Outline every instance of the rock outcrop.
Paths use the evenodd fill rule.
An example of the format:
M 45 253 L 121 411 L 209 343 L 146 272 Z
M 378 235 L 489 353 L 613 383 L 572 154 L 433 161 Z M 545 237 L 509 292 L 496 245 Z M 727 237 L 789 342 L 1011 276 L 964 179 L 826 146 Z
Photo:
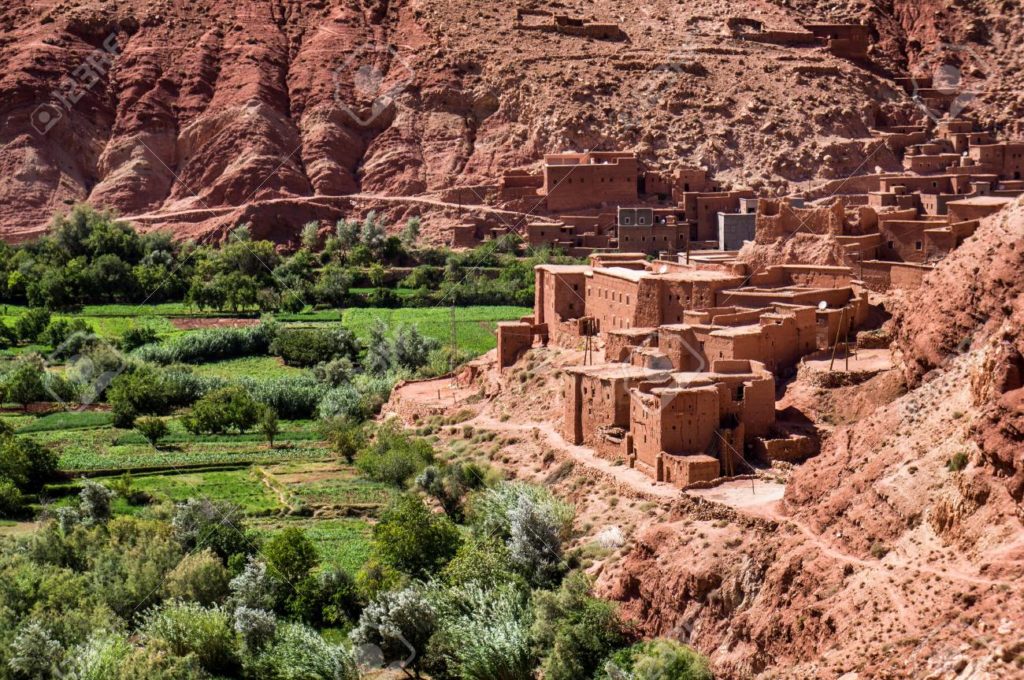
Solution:
M 466 3 L 437 0 L 304 1 L 128 0 L 124 2 L 12 0 L 0 8 L 0 174 L 0 237 L 14 241 L 42 232 L 53 213 L 79 200 L 113 208 L 145 228 L 171 229 L 178 237 L 216 235 L 239 220 L 252 218 L 254 231 L 287 241 L 307 218 L 334 219 L 339 213 L 381 208 L 393 219 L 424 212 L 426 236 L 460 217 L 456 206 L 437 201 L 449 187 L 493 184 L 504 170 L 535 163 L 546 151 L 631 148 L 650 164 L 701 163 L 723 180 L 783 192 L 797 183 L 898 164 L 890 149 L 869 139 L 872 126 L 907 122 L 921 114 L 880 67 L 843 60 L 823 48 L 773 45 L 730 38 L 726 19 L 743 15 L 780 30 L 797 30 L 801 21 L 836 19 L 854 10 L 841 6 L 790 9 L 771 2 L 681 4 L 664 0 L 636 4 L 620 0 L 560 3 L 558 13 L 621 29 L 622 39 L 611 41 L 581 33 L 516 30 L 516 8 L 494 0 Z M 879 64 L 907 60 L 917 48 L 900 42 L 904 34 L 924 35 L 907 3 L 897 3 L 896 16 L 877 8 L 865 16 L 882 40 Z M 985 20 L 986 53 L 1001 54 L 1015 24 Z M 1022 102 L 1007 102 L 1001 90 L 992 109 L 1019 115 Z M 391 199 L 412 196 L 436 199 L 416 204 Z M 1013 62 L 997 61 L 998 69 L 1012 70 Z

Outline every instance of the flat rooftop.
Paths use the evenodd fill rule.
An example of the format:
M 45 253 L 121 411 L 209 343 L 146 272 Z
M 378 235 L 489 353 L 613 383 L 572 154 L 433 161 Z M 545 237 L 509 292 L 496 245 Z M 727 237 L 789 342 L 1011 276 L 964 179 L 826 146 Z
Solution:
M 1014 199 L 1008 197 L 994 196 L 979 196 L 961 199 L 947 203 L 947 206 L 952 205 L 996 206 L 1004 205 L 1013 202 Z
M 557 274 L 589 274 L 593 269 L 588 265 L 571 265 L 549 264 L 536 265 L 536 269 L 550 273 Z
M 636 366 L 626 363 L 606 363 L 587 366 L 574 366 L 566 368 L 566 372 L 580 374 L 601 379 L 624 378 L 634 379 L 645 378 L 668 377 L 669 371 Z

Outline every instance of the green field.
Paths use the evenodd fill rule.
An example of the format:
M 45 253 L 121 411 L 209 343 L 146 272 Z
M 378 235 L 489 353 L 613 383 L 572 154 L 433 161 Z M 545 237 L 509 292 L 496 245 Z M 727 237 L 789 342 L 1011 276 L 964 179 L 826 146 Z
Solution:
M 264 519 L 254 522 L 254 526 L 268 537 L 288 527 L 297 527 L 302 529 L 315 546 L 324 566 L 338 567 L 354 575 L 369 557 L 371 548 L 370 538 L 372 532 L 370 524 L 365 519 L 353 518 L 312 519 L 294 518 L 282 518 L 271 520 Z
M 246 377 L 260 379 L 299 376 L 308 373 L 303 369 L 287 366 L 277 357 L 269 356 L 254 356 L 197 365 L 194 370 L 198 374 L 202 376 L 217 377 L 228 379 L 235 379 Z
M 129 491 L 113 500 L 115 514 L 166 517 L 170 504 L 196 498 L 238 504 L 255 530 L 267 537 L 289 526 L 301 527 L 317 548 L 324 566 L 336 566 L 354 575 L 370 556 L 373 519 L 398 493 L 396 488 L 364 478 L 354 466 L 341 462 L 322 440 L 317 420 L 281 420 L 273 449 L 256 427 L 245 433 L 195 435 L 181 425 L 185 409 L 163 417 L 170 430 L 155 448 L 136 430 L 117 428 L 108 405 L 102 402 L 95 410 L 39 412 L 9 408 L 0 413 L 0 419 L 22 437 L 30 438 L 56 451 L 64 480 L 47 486 L 32 504 L 34 508 L 75 505 L 83 477 L 92 477 L 111 488 Z M 409 324 L 446 346 L 450 339 L 453 315 L 448 307 L 396 309 L 370 308 L 315 310 L 276 315 L 280 323 L 324 328 L 342 325 L 351 329 L 366 346 L 372 325 L 379 319 L 392 329 Z M 116 343 L 128 328 L 142 324 L 150 325 L 164 339 L 195 332 L 174 327 L 174 318 L 211 317 L 218 314 L 197 314 L 181 303 L 140 307 L 136 305 L 103 305 L 86 307 L 77 315 L 57 315 L 53 318 L 84 318 L 98 334 Z M 455 329 L 460 350 L 476 356 L 496 346 L 494 330 L 498 321 L 517 319 L 531 311 L 527 308 L 503 306 L 476 306 L 455 309 Z M 309 370 L 287 366 L 275 356 L 248 356 L 194 365 L 195 374 L 206 378 L 268 380 L 309 375 Z M 53 348 L 26 344 L 0 352 L 6 363 L 20 354 L 35 351 L 46 356 Z M 2 309 L 1 318 L 11 326 L 27 310 L 10 305 Z
M 368 339 L 370 328 L 376 319 L 380 319 L 392 328 L 402 324 L 414 325 L 424 334 L 446 344 L 450 341 L 452 317 L 451 309 L 447 307 L 385 309 L 375 308 L 353 308 L 344 310 L 343 324 L 349 328 L 362 340 Z M 496 346 L 495 330 L 497 322 L 517 319 L 531 312 L 529 308 L 505 306 L 472 306 L 455 309 L 456 338 L 460 348 L 475 355 L 483 354 Z
M 451 308 L 444 306 L 420 308 L 358 308 L 318 310 L 308 310 L 298 313 L 278 313 L 275 318 L 284 323 L 342 323 L 362 339 L 366 339 L 374 319 L 381 319 L 391 328 L 404 323 L 415 325 L 425 334 L 447 344 L 451 334 Z M 172 322 L 173 318 L 251 317 L 255 314 L 198 313 L 181 302 L 145 306 L 122 304 L 85 306 L 81 312 L 70 314 L 54 314 L 53 318 L 82 318 L 103 338 L 117 340 L 127 329 L 140 325 L 149 325 L 164 337 L 191 332 L 177 329 Z M 495 347 L 494 329 L 498 321 L 514 320 L 531 312 L 529 308 L 509 306 L 467 306 L 455 310 L 457 340 L 464 351 L 481 354 Z M 230 377 L 236 370 L 255 369 L 258 375 L 275 375 L 288 374 L 285 366 L 281 372 L 275 371 L 269 362 L 253 356 L 252 364 L 224 362 L 203 367 L 205 374 Z M 11 326 L 26 311 L 25 307 L 8 305 L 1 308 L 0 319 Z M 45 355 L 52 349 L 37 344 L 3 350 L 2 354 L 13 355 L 33 350 Z
M 132 487 L 152 495 L 157 501 L 165 499 L 178 502 L 193 498 L 230 502 L 239 505 L 247 515 L 264 515 L 283 511 L 284 507 L 273 492 L 264 485 L 255 472 L 248 468 L 238 470 L 218 471 L 202 471 L 176 474 L 142 475 L 132 477 Z

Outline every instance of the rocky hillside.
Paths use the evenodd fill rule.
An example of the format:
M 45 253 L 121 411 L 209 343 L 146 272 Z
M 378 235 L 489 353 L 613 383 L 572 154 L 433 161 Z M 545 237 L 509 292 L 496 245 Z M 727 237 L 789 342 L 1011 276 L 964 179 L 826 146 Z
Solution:
M 929 36 L 968 38 L 1011 77 L 1021 34 L 1018 2 L 964 2 L 936 17 L 925 8 L 945 3 L 819 3 L 715 0 L 703 3 L 610 0 L 518 3 L 444 0 L 233 0 L 127 0 L 118 3 L 80 0 L 9 0 L 0 11 L 0 234 L 12 241 L 41 231 L 54 211 L 81 200 L 113 208 L 144 226 L 170 228 L 180 236 L 216 234 L 230 224 L 249 219 L 257 232 L 286 241 L 304 220 L 378 207 L 395 216 L 426 211 L 429 220 L 458 214 L 444 189 L 470 186 L 457 203 L 475 203 L 504 170 L 533 163 L 548 151 L 588 149 L 635 149 L 650 164 L 703 163 L 730 181 L 783 191 L 793 183 L 897 165 L 892 153 L 869 137 L 869 126 L 907 121 L 919 113 L 889 78 L 925 59 Z M 755 19 L 772 28 L 795 29 L 801 21 L 851 18 L 871 21 L 880 40 L 869 65 L 856 65 L 818 49 L 781 47 L 729 38 L 726 21 L 733 16 Z M 534 7 L 619 26 L 625 37 L 614 41 L 515 28 L 516 7 Z M 980 109 L 1020 115 L 1023 104 L 1000 91 L 978 100 Z
M 929 274 L 924 286 L 899 303 L 895 317 L 898 369 L 858 386 L 811 394 L 802 408 L 826 436 L 822 453 L 793 470 L 781 505 L 762 507 L 763 522 L 723 509 L 683 503 L 675 509 L 675 521 L 650 527 L 624 562 L 602 576 L 608 593 L 620 600 L 648 634 L 686 635 L 730 677 L 829 678 L 964 678 L 1019 677 L 1024 664 L 1023 598 L 1024 570 L 1024 367 L 1021 323 L 1024 318 L 1024 202 L 986 219 L 977 233 Z

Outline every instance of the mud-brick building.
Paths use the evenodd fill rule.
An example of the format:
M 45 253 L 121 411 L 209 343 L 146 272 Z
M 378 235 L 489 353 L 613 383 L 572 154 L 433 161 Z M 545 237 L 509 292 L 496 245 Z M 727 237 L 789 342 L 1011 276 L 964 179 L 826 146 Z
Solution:
M 583 153 L 549 154 L 544 157 L 542 192 L 546 197 L 547 210 L 555 212 L 600 207 L 606 205 L 635 204 L 638 199 L 638 188 L 641 171 L 638 160 L 633 152 L 587 152 Z
M 597 332 L 636 327 L 655 327 L 666 323 L 681 322 L 685 310 L 715 305 L 717 292 L 742 285 L 743 277 L 722 271 L 693 269 L 688 271 L 641 271 L 617 267 L 593 268 L 586 282 L 586 314 L 593 318 Z
M 622 364 L 576 367 L 567 370 L 563 379 L 563 435 L 570 443 L 588 445 L 604 457 L 626 461 L 657 481 L 669 482 L 681 487 L 734 473 L 741 460 L 745 446 L 768 434 L 775 419 L 774 402 L 774 377 L 762 364 L 746 361 L 717 361 L 708 372 L 674 372 Z

